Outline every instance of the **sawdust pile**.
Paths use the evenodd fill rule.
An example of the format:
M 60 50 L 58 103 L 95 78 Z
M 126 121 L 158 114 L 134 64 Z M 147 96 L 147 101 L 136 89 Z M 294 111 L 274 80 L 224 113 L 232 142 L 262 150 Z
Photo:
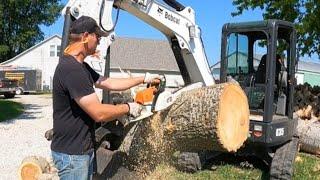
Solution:
M 142 121 L 138 124 L 128 152 L 127 165 L 130 169 L 134 170 L 143 176 L 145 176 L 156 168 L 156 166 L 163 162 L 169 163 L 168 162 L 172 161 L 172 156 L 174 149 L 168 135 L 173 128 L 170 123 L 164 122 L 164 116 L 168 113 L 163 111 L 161 113 L 159 112 L 151 117 Z

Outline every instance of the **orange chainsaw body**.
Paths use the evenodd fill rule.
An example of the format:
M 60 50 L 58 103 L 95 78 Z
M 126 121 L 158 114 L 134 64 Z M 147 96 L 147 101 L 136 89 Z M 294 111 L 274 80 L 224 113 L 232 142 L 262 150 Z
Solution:
M 138 92 L 137 93 L 135 98 L 135 102 L 140 104 L 142 105 L 146 105 L 152 103 L 154 96 L 155 92 L 156 94 L 157 89 L 154 87 L 149 87 L 145 89 Z

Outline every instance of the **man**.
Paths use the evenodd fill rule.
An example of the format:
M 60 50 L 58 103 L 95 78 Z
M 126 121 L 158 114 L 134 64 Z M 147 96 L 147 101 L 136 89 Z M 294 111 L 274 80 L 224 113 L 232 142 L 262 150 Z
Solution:
M 107 36 L 98 26 L 95 20 L 87 16 L 83 16 L 71 23 L 69 45 L 65 50 L 64 54 L 59 60 L 59 64 L 57 65 L 53 79 L 53 131 L 54 133 L 51 146 L 53 160 L 57 168 L 60 179 L 91 179 L 93 171 L 94 133 L 94 122 L 108 122 L 125 115 L 129 115 L 135 117 L 139 116 L 141 111 L 141 106 L 135 103 L 119 104 L 120 105 L 101 104 L 94 90 L 93 86 L 104 89 L 113 90 L 125 90 L 142 83 L 150 83 L 157 81 L 158 75 L 152 75 L 148 73 L 143 77 L 114 79 L 116 78 L 105 78 L 96 73 L 84 60 L 87 56 L 94 55 L 101 36 Z
M 258 83 L 265 83 L 266 77 L 266 66 L 267 54 L 264 54 L 261 59 L 260 63 L 257 69 L 255 77 L 256 78 L 255 82 Z M 280 55 L 278 53 L 276 56 L 276 63 L 275 80 L 275 84 L 278 84 L 279 78 L 279 74 L 283 63 L 282 63 L 283 61 Z

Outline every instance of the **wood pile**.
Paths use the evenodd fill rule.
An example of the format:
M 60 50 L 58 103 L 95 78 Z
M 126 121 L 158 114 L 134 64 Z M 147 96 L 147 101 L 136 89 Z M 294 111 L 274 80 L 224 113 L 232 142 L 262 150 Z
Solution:
M 295 89 L 294 100 L 294 109 L 297 116 L 299 117 L 297 130 L 300 138 L 300 149 L 305 152 L 313 154 L 320 155 L 320 97 L 320 86 L 313 86 L 313 88 L 310 84 L 306 83 L 302 85 L 297 85 Z
M 312 87 L 310 84 L 306 83 L 305 84 L 296 86 L 294 96 L 294 110 L 299 117 L 299 118 L 304 119 L 312 119 L 310 118 L 315 117 L 319 118 L 320 114 L 320 87 L 316 86 Z

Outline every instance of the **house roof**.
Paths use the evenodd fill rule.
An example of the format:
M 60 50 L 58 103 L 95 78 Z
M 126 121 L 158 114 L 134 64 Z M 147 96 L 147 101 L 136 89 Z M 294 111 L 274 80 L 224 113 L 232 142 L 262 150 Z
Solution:
M 315 72 L 320 73 L 320 63 L 313 62 L 309 62 L 305 61 L 301 60 L 303 61 L 299 61 L 298 64 L 298 70 L 303 71 Z
M 26 54 L 40 46 L 52 39 L 57 37 L 57 38 L 61 39 L 62 38 L 58 35 L 56 34 L 48 38 L 33 46 L 26 50 L 14 57 L 8 60 L 1 63 L 0 64 L 0 65 L 4 65 L 13 61 Z
M 179 71 L 179 69 L 172 51 L 168 42 L 163 40 L 138 39 L 134 38 L 126 38 L 122 37 L 120 38 L 116 38 L 115 42 L 111 46 L 110 52 L 111 64 L 112 69 L 119 66 L 123 69 L 128 69 L 151 70 Z
M 112 44 L 110 49 L 111 63 L 111 68 L 117 68 L 121 67 L 123 69 L 146 70 L 156 70 L 175 71 L 179 71 L 179 69 L 172 51 L 168 42 L 163 40 L 138 39 L 134 38 L 118 37 Z M 61 38 L 59 35 L 54 35 L 26 50 L 13 58 L 8 60 L 0 63 L 4 65 L 13 61 L 26 54 L 36 48 L 40 46 L 50 40 L 56 37 Z

